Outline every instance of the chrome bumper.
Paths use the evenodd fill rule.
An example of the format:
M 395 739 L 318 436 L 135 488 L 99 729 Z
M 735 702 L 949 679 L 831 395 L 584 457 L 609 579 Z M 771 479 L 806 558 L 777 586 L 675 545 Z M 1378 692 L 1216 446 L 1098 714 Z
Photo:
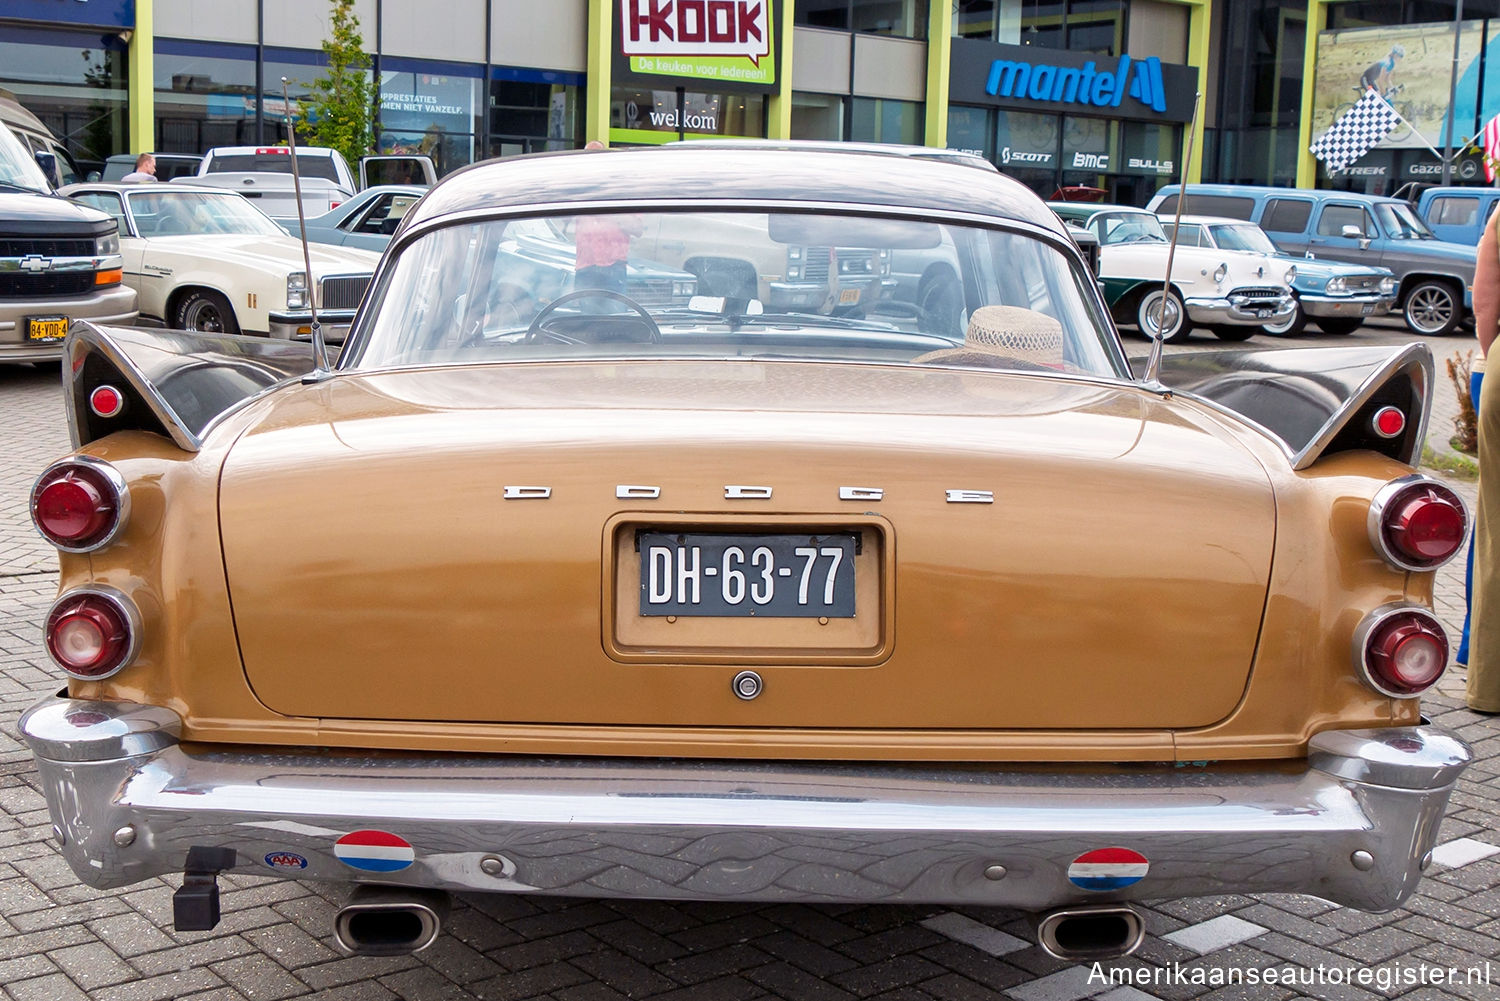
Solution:
M 310 312 L 297 313 L 271 313 L 268 317 L 270 338 L 309 340 L 312 316 Z M 347 333 L 355 314 L 355 310 L 320 310 L 317 316 L 326 338 L 337 338 L 341 340 Z
M 1379 316 L 1386 315 L 1395 303 L 1395 296 L 1369 295 L 1339 296 L 1334 297 L 1311 294 L 1301 294 L 1300 299 L 1305 314 L 1312 317 L 1336 317 L 1343 318 Z
M 166 708 L 48 698 L 23 715 L 20 729 L 32 748 L 65 857 L 83 882 L 104 889 L 182 870 L 190 846 L 233 847 L 239 872 L 468 891 L 509 891 L 597 897 L 964 903 L 1041 909 L 1077 903 L 1273 891 L 1304 892 L 1364 910 L 1390 910 L 1413 892 L 1454 782 L 1471 757 L 1462 741 L 1430 727 L 1326 732 L 1315 737 L 1307 761 L 1190 766 L 1015 767 L 425 755 L 391 756 L 180 746 L 178 717 Z M 1067 869 L 1082 853 L 1115 845 L 1133 849 L 1150 862 L 1146 876 L 1128 887 L 1098 893 L 1071 884 Z M 392 832 L 412 845 L 415 858 L 403 868 L 383 873 L 353 868 L 335 856 L 334 841 L 361 829 Z
M 1295 310 L 1295 301 L 1289 293 L 1274 301 L 1270 315 L 1260 315 L 1268 306 L 1268 301 L 1263 298 L 1252 299 L 1232 294 L 1223 298 L 1189 298 L 1184 301 L 1189 316 L 1193 322 L 1206 325 L 1221 324 L 1236 324 L 1257 325 L 1282 322 L 1290 318 Z

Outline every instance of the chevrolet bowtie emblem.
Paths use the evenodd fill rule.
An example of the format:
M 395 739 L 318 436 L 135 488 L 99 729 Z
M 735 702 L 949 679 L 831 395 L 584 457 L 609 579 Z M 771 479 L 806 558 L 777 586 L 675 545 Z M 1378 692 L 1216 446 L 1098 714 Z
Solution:
M 39 272 L 51 269 L 53 263 L 51 259 L 43 257 L 39 255 L 29 255 L 22 258 L 19 265 L 22 270 L 33 272 Z

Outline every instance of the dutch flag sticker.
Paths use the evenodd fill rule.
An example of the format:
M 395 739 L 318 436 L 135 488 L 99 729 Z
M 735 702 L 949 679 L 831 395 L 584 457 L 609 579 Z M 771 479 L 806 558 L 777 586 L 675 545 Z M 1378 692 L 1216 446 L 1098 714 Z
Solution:
M 357 869 L 373 872 L 395 872 L 410 866 L 414 860 L 414 850 L 408 842 L 396 835 L 379 830 L 362 830 L 348 833 L 334 844 L 334 853 L 344 864 Z
M 1149 863 L 1146 857 L 1135 851 L 1120 847 L 1107 847 L 1086 852 L 1079 856 L 1069 865 L 1067 873 L 1069 880 L 1075 885 L 1083 889 L 1097 891 L 1117 890 L 1131 885 L 1139 881 L 1147 874 Z

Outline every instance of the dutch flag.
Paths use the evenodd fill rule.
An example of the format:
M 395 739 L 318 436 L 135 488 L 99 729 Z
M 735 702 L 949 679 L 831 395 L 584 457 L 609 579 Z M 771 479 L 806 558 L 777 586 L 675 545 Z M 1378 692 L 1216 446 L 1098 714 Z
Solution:
M 1118 890 L 1140 881 L 1147 873 L 1150 864 L 1144 855 L 1129 849 L 1120 847 L 1108 847 L 1089 851 L 1079 856 L 1069 865 L 1067 873 L 1069 880 L 1075 885 L 1083 889 L 1097 891 Z

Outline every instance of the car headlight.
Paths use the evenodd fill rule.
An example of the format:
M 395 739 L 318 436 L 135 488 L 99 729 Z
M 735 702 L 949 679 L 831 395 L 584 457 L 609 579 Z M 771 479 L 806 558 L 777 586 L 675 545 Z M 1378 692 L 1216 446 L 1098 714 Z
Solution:
M 298 309 L 307 308 L 308 304 L 307 293 L 307 276 L 305 272 L 293 272 L 287 276 L 287 309 Z
M 120 244 L 117 232 L 96 239 L 95 248 L 95 256 L 103 257 L 116 255 L 120 254 Z
M 1393 294 L 1396 290 L 1396 279 L 1392 276 L 1386 276 L 1381 279 L 1379 287 L 1381 294 L 1386 295 Z
M 787 280 L 794 281 L 800 280 L 802 272 L 800 265 L 789 265 L 787 269 Z
M 787 256 L 789 260 L 800 260 L 803 255 L 803 251 L 801 247 L 792 246 L 788 248 Z
M 696 293 L 696 280 L 674 280 L 673 285 L 673 296 L 679 298 L 686 297 L 690 297 Z
M 1221 263 L 1213 273 L 1213 280 L 1217 283 L 1223 282 L 1227 276 L 1228 272 L 1228 268 L 1227 263 Z
M 1346 292 L 1347 288 L 1347 283 L 1345 278 L 1341 276 L 1336 276 L 1329 279 L 1324 289 L 1329 293 L 1334 294 L 1341 294 Z
M 1289 286 L 1293 284 L 1298 275 L 1297 269 L 1295 265 L 1291 265 L 1288 269 L 1283 278 L 1283 283 Z

